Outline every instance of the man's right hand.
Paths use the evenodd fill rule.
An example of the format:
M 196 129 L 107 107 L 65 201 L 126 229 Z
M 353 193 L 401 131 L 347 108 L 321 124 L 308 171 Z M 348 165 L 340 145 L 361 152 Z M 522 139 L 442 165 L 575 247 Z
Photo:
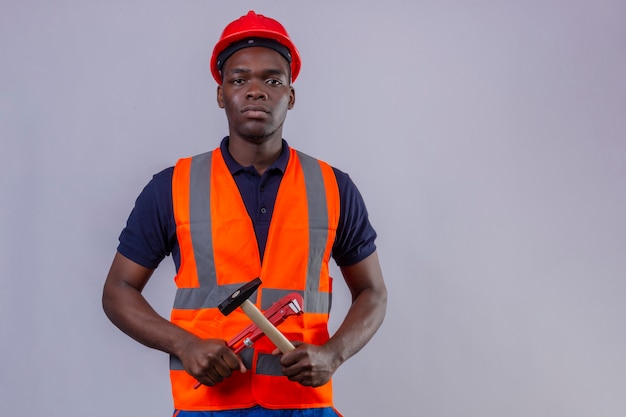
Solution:
M 227 346 L 225 341 L 220 339 L 201 339 L 197 338 L 186 344 L 181 350 L 179 357 L 186 371 L 201 383 L 208 386 L 212 386 L 231 376 L 232 372 L 238 370 L 244 374 L 247 370 L 241 358 L 237 355 Z

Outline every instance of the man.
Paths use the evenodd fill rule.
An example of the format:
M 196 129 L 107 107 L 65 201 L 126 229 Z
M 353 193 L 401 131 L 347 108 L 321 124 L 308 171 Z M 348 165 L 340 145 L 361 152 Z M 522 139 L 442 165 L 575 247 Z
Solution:
M 252 12 L 227 25 L 212 54 L 211 71 L 217 82 L 217 104 L 226 111 L 230 132 L 215 151 L 179 160 L 175 167 L 157 173 L 141 193 L 121 235 L 118 248 L 104 286 L 103 309 L 114 324 L 137 341 L 170 354 L 170 372 L 175 411 L 178 417 L 203 416 L 337 416 L 332 400 L 331 377 L 338 367 L 367 343 L 382 323 L 386 307 L 386 290 L 374 243 L 376 234 L 368 220 L 367 211 L 358 190 L 346 174 L 289 147 L 281 135 L 287 111 L 295 105 L 295 91 L 292 85 L 300 70 L 300 55 L 282 25 L 274 20 Z M 224 318 L 216 307 L 234 289 L 259 276 L 263 283 L 252 300 L 263 311 L 283 294 L 297 290 L 304 298 L 303 315 L 289 317 L 279 328 L 297 347 L 283 355 L 264 337 L 237 356 L 225 343 L 250 323 L 238 310 Z M 175 263 L 177 291 L 170 322 L 158 315 L 140 293 L 160 261 L 170 253 Z M 331 338 L 326 331 L 332 290 L 327 261 L 333 256 L 352 294 L 352 304 L 341 326 Z

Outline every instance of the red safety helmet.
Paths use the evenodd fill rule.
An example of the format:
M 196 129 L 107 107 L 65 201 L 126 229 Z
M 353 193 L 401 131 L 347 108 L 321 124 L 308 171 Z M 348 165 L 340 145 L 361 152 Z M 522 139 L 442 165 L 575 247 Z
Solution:
M 253 37 L 273 39 L 289 49 L 291 56 L 291 75 L 292 81 L 295 81 L 300 71 L 301 65 L 301 61 L 299 53 L 282 24 L 275 20 L 256 13 L 251 10 L 245 15 L 227 25 L 222 34 L 213 51 L 210 64 L 212 75 L 218 84 L 222 84 L 222 78 L 217 63 L 218 57 L 222 51 L 235 42 L 248 38 Z

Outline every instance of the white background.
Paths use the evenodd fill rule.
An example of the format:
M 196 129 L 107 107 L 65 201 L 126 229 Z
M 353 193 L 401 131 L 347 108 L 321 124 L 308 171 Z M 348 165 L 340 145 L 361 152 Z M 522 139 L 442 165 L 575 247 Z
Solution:
M 369 345 L 335 373 L 336 406 L 347 416 L 577 417 L 626 416 L 626 26 L 626 3 L 617 0 L 435 1 L 216 1 L 202 0 L 70 1 L 0 0 L 0 402 L 3 416 L 171 416 L 167 355 L 141 346 L 115 328 L 101 312 L 100 292 L 122 229 L 136 197 L 152 175 L 182 157 L 213 149 L 226 133 L 225 116 L 215 103 L 215 83 L 209 74 L 209 55 L 225 24 L 253 9 L 283 22 L 303 56 L 303 69 L 296 83 L 297 106 L 289 113 L 284 134 L 291 145 L 349 172 L 367 201 L 389 290 L 387 321 Z M 144 292 L 159 312 L 168 316 L 174 293 L 172 262 L 165 260 Z M 348 306 L 346 288 L 338 285 L 332 318 L 334 329 Z

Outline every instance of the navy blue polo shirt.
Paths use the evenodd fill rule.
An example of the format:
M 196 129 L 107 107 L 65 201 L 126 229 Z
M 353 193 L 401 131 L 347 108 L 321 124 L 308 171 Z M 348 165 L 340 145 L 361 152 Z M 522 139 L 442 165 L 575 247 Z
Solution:
M 155 269 L 165 257 L 171 254 L 177 270 L 180 264 L 180 252 L 177 240 L 172 198 L 172 177 L 174 168 L 170 167 L 156 174 L 139 195 L 119 239 L 118 251 L 124 256 L 145 267 Z M 225 162 L 237 185 L 255 230 L 261 258 L 264 252 L 271 218 L 278 189 L 289 159 L 288 143 L 284 140 L 280 157 L 260 176 L 253 166 L 243 167 L 234 160 L 228 150 L 228 136 L 222 140 L 220 146 Z M 333 168 L 338 184 L 340 199 L 340 214 L 338 227 L 331 254 L 338 266 L 347 266 L 355 264 L 372 254 L 375 250 L 376 233 L 369 221 L 365 204 L 357 188 L 348 175 L 340 170 Z

